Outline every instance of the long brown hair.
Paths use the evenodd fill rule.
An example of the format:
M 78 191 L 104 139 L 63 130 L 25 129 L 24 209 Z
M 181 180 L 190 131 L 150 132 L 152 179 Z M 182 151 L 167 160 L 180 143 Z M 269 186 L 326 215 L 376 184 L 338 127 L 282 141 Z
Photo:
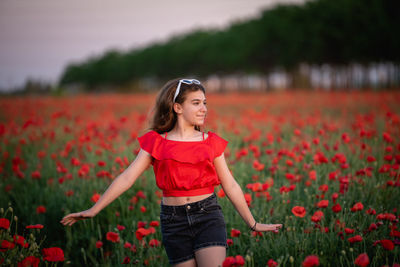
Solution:
M 164 85 L 158 94 L 155 105 L 153 109 L 153 116 L 150 122 L 150 130 L 154 130 L 160 134 L 166 132 L 168 132 L 173 129 L 177 121 L 177 115 L 173 108 L 174 103 L 173 100 L 175 92 L 179 82 L 180 78 L 178 78 L 169 81 Z M 181 104 L 185 101 L 187 93 L 196 91 L 200 90 L 205 94 L 205 88 L 200 84 L 189 84 L 181 83 L 180 91 L 175 101 L 177 103 Z M 200 131 L 200 126 L 196 125 L 195 129 Z

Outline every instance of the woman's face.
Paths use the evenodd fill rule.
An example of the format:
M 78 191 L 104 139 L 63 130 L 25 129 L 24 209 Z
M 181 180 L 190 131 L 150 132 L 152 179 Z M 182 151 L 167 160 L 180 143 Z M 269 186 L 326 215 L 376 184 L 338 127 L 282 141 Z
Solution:
M 198 91 L 188 92 L 186 95 L 185 101 L 179 106 L 182 108 L 179 108 L 177 113 L 181 114 L 184 120 L 191 125 L 203 125 L 206 117 L 207 110 L 206 103 L 206 99 L 203 91 L 199 90 Z

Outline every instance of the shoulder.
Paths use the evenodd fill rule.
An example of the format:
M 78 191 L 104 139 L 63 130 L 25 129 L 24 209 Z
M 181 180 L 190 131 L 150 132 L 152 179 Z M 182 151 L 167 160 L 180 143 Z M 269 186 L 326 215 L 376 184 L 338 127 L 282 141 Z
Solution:
M 212 149 L 214 156 L 214 158 L 220 156 L 224 151 L 228 143 L 228 141 L 227 141 L 215 133 L 213 132 L 209 132 L 208 135 L 208 139 L 207 139 Z
M 207 138 L 213 141 L 223 141 L 227 142 L 226 140 L 217 134 L 211 131 L 209 131 L 207 135 Z M 206 139 L 206 136 L 205 137 Z
M 139 138 L 146 137 L 160 137 L 160 134 L 153 130 L 151 130 L 141 135 Z
M 161 135 L 155 131 L 154 130 L 150 130 L 139 137 L 137 138 L 140 144 L 141 143 L 154 142 L 160 139 L 162 139 Z

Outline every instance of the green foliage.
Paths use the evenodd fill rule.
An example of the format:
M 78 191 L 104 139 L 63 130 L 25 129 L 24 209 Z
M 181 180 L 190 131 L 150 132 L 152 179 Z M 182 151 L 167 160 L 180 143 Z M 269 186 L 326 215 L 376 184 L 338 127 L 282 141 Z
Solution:
M 235 23 L 225 30 L 198 30 L 174 37 L 164 43 L 158 43 L 125 53 L 110 51 L 101 56 L 92 58 L 80 64 L 72 64 L 67 67 L 60 81 L 60 85 L 79 84 L 91 88 L 100 85 L 124 85 L 141 78 L 154 77 L 165 78 L 186 75 L 203 75 L 242 72 L 266 72 L 278 66 L 290 69 L 302 62 L 319 64 L 323 63 L 342 64 L 357 62 L 364 63 L 372 61 L 400 61 L 400 37 L 393 30 L 400 27 L 399 17 L 395 11 L 400 9 L 398 2 L 391 0 L 319 0 L 309 1 L 302 5 L 281 5 L 269 10 L 265 10 L 260 18 Z
M 4 209 L 2 206 L 0 209 L 0 218 L 9 222 L 9 227 L 6 229 L 0 226 L 0 240 L 1 244 L 0 255 L 0 262 L 1 266 L 17 266 L 14 264 L 21 262 L 28 257 L 34 257 L 38 259 L 36 260 L 41 260 L 41 256 L 40 249 L 43 248 L 42 245 L 44 238 L 37 244 L 37 238 L 40 234 L 40 229 L 27 229 L 21 228 L 20 218 L 14 215 L 14 209 L 10 206 Z
M 399 117 L 398 94 L 370 94 L 367 102 L 362 94 L 313 94 L 304 95 L 292 93 L 284 98 L 273 94 L 252 96 L 240 95 L 235 99 L 227 95 L 221 98 L 215 113 L 219 119 L 210 123 L 223 129 L 218 132 L 229 141 L 226 158 L 232 173 L 244 192 L 251 196 L 250 208 L 257 221 L 264 223 L 281 223 L 285 226 L 279 234 L 270 233 L 254 236 L 227 198 L 218 198 L 224 214 L 228 236 L 234 242 L 227 250 L 227 256 L 241 255 L 246 258 L 246 266 L 265 266 L 269 258 L 284 266 L 300 266 L 305 257 L 312 254 L 319 256 L 321 266 L 352 266 L 356 257 L 362 253 L 367 253 L 373 266 L 392 265 L 400 262 L 398 245 L 391 251 L 373 243 L 383 239 L 397 240 L 391 233 L 398 223 L 398 184 L 399 180 L 398 159 L 385 160 L 386 155 L 399 156 Z M 78 222 L 71 227 L 64 227 L 59 222 L 64 215 L 89 208 L 94 203 L 91 199 L 94 193 L 102 193 L 113 180 L 96 175 L 102 171 L 109 171 L 114 179 L 133 159 L 138 143 L 126 143 L 130 135 L 143 117 L 136 115 L 144 98 L 126 101 L 110 96 L 105 99 L 98 96 L 83 96 L 69 104 L 70 99 L 54 99 L 51 105 L 19 99 L 9 105 L 2 104 L 9 118 L 13 105 L 20 111 L 29 105 L 41 108 L 37 116 L 47 123 L 34 127 L 23 127 L 32 113 L 29 109 L 8 122 L 3 118 L 5 129 L 1 138 L 0 149 L 2 157 L 0 174 L 0 218 L 8 218 L 11 222 L 10 230 L 0 228 L 0 240 L 13 241 L 13 233 L 23 235 L 32 246 L 25 248 L 17 245 L 0 256 L 14 263 L 29 255 L 41 257 L 38 247 L 61 247 L 65 253 L 65 266 L 121 266 L 126 256 L 139 266 L 168 266 L 167 257 L 162 245 L 154 247 L 149 245 L 152 239 L 161 240 L 160 226 L 155 226 L 156 231 L 141 241 L 135 237 L 139 222 L 146 222 L 146 229 L 152 221 L 159 221 L 160 199 L 152 168 L 146 170 L 133 186 L 94 218 Z M 263 183 L 273 179 L 273 185 L 261 192 L 249 189 L 248 184 Z M 126 107 L 136 110 L 130 118 L 130 127 L 126 128 L 120 118 L 126 113 Z M 307 212 L 304 218 L 295 217 L 291 210 L 294 206 L 303 206 Z M 343 176 L 349 179 L 348 191 L 340 193 L 340 180 Z M 347 168 L 332 160 L 338 154 L 346 155 Z M 343 209 L 337 213 L 332 210 L 334 193 L 339 193 L 337 201 Z M 397 219 L 392 221 L 378 219 L 377 214 L 393 213 Z M 319 209 L 325 213 L 319 223 L 312 222 L 311 217 Z M 330 160 L 322 164 L 315 161 L 316 152 L 321 152 Z M 115 243 L 107 239 L 107 232 L 119 233 L 120 241 Z M 92 165 L 87 175 L 79 175 L 79 169 L 86 163 Z M 55 119 L 61 107 L 71 111 L 68 116 Z M 259 138 L 252 140 L 245 138 L 258 129 L 262 132 Z M 259 171 L 252 167 L 255 158 L 266 167 Z M 357 201 L 364 205 L 363 210 L 355 212 L 350 210 Z M 45 227 L 40 230 L 27 230 L 26 225 L 41 224 Z M 350 243 L 347 239 L 358 234 L 364 239 L 360 242 Z M 55 129 L 55 139 L 44 136 L 47 128 Z M 322 199 L 329 200 L 329 206 L 321 209 L 316 204 Z M 301 179 L 296 182 L 286 179 L 287 172 L 297 176 Z M 392 142 L 385 141 L 381 136 L 387 131 L 393 138 Z M 47 238 L 42 243 L 34 245 L 39 233 Z M 349 133 L 352 142 L 343 142 L 342 133 Z M 291 192 L 281 192 L 281 187 L 295 185 Z M 63 153 L 71 140 L 76 142 L 68 153 Z M 310 170 L 316 171 L 316 179 L 309 183 Z M 249 152 L 239 159 L 236 154 L 244 148 Z M 390 172 L 380 172 L 383 165 L 392 165 Z M 230 233 L 232 229 L 240 230 L 241 234 L 233 238 Z M 126 157 L 128 161 L 121 166 L 115 159 Z M 219 102 L 211 96 L 207 99 L 212 106 Z M 251 151 L 250 146 L 260 149 L 259 157 Z M 355 229 L 355 234 L 344 234 L 345 228 Z M 371 137 L 361 136 L 362 129 L 372 133 Z M 365 160 L 368 155 L 376 157 L 375 163 Z M 335 179 L 329 179 L 329 173 L 340 172 Z M 320 185 L 327 185 L 329 190 L 322 194 Z M 45 206 L 46 212 L 42 213 L 37 211 L 37 206 Z M 374 231 L 368 230 L 372 223 L 379 225 Z M 296 128 L 301 127 L 301 135 L 293 134 Z M 56 163 L 60 163 L 67 168 L 66 174 Z M 40 168 L 40 178 L 31 175 Z M 356 174 L 360 170 L 368 170 L 370 174 Z M 267 134 L 272 134 L 273 140 L 268 144 Z M 99 110 L 105 110 L 113 115 L 108 117 Z M 89 113 L 83 103 L 91 103 Z M 46 155 L 40 158 L 38 153 L 46 150 Z M 314 138 L 320 138 L 320 143 L 311 143 Z M 105 161 L 107 166 L 98 166 L 99 161 Z M 114 99 L 111 106 L 107 105 L 108 99 Z M 304 148 L 304 142 L 310 142 L 309 148 Z M 78 158 L 80 166 L 71 163 Z M 366 213 L 372 207 L 376 214 Z M 19 167 L 25 177 L 18 176 Z M 268 192 L 271 198 L 267 199 L 263 194 Z M 96 248 L 97 240 L 104 244 Z M 68 125 L 74 132 L 64 130 Z M 126 228 L 120 231 L 117 225 L 121 225 Z M 91 117 L 98 113 L 97 121 Z M 286 160 L 292 160 L 292 165 L 287 164 Z M 140 190 L 145 197 L 138 197 Z M 274 173 L 270 167 L 277 167 Z M 95 127 L 103 123 L 104 127 Z

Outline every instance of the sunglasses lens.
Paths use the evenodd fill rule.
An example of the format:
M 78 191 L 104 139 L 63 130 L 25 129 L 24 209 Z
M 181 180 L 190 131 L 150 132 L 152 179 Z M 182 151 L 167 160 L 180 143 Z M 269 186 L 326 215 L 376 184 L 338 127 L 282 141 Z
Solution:
M 199 81 L 195 79 L 183 79 L 179 81 L 186 84 L 193 84 L 193 83 L 197 84 L 201 84 L 200 81 Z

